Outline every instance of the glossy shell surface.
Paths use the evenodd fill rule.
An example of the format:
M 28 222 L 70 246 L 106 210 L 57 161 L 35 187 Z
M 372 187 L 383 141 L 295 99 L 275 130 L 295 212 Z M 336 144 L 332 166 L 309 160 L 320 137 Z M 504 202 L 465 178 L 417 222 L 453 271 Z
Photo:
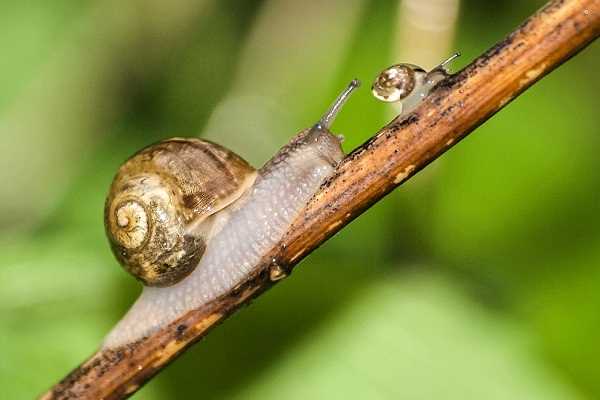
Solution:
M 212 224 L 212 215 L 236 201 L 254 181 L 257 173 L 248 163 L 234 153 L 217 144 L 203 140 L 174 138 L 157 143 L 142 150 L 134 155 L 121 166 L 112 183 L 105 207 L 105 228 L 113 251 L 124 268 L 147 286 L 169 286 L 182 279 L 194 269 L 203 255 Z

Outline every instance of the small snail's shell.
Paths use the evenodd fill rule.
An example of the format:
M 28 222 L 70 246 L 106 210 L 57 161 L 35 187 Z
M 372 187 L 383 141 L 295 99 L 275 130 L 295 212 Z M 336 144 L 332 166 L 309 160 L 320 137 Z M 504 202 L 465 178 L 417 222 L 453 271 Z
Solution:
M 257 173 L 248 163 L 234 153 L 217 144 L 203 140 L 174 138 L 157 143 L 138 152 L 122 165 L 112 183 L 105 207 L 105 227 L 113 252 L 125 269 L 148 286 L 166 286 L 174 284 L 189 274 L 197 265 L 204 252 L 211 227 L 211 215 L 237 200 L 254 181 Z
M 382 71 L 375 80 L 372 87 L 372 93 L 378 99 L 385 102 L 394 102 L 402 100 L 410 95 L 423 84 L 423 79 L 426 75 L 426 71 L 416 65 L 408 64 L 396 64 Z

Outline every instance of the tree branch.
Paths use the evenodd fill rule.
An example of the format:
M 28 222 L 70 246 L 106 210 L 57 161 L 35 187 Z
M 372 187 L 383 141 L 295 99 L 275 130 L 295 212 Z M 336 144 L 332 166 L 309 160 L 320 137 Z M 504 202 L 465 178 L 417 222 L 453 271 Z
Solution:
M 273 285 L 280 276 L 289 274 L 298 262 L 381 198 L 442 154 L 531 85 L 582 49 L 600 35 L 600 0 L 554 0 L 531 17 L 507 37 L 458 73 L 441 82 L 427 99 L 409 116 L 395 119 L 368 141 L 350 154 L 339 166 L 335 174 L 321 188 L 286 234 L 278 247 L 265 256 L 248 279 L 226 295 L 200 308 L 190 312 L 161 330 L 135 343 L 115 349 L 99 351 L 44 395 L 44 399 L 102 398 L 117 399 L 129 396 L 189 346 L 200 339 L 229 315 Z

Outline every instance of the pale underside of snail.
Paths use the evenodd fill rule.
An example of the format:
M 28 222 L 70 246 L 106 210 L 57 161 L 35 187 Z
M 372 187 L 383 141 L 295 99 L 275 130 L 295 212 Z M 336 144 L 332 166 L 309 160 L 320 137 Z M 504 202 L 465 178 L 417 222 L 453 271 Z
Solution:
M 126 269 L 145 283 L 142 293 L 128 312 L 105 338 L 103 348 L 113 348 L 139 340 L 188 312 L 216 299 L 238 285 L 250 274 L 267 252 L 276 246 L 299 213 L 344 157 L 340 137 L 333 135 L 329 129 L 340 108 L 359 83 L 354 79 L 317 124 L 299 133 L 257 172 L 238 156 L 216 144 L 195 139 L 171 139 L 145 149 L 135 155 L 120 168 L 105 207 L 107 232 L 116 256 Z M 225 161 L 226 171 L 220 171 L 231 179 L 204 180 L 202 175 L 192 177 L 177 173 L 185 163 L 188 174 L 201 174 L 192 156 L 172 159 L 163 156 L 174 151 L 179 155 L 198 150 L 206 145 L 215 150 L 206 157 L 221 157 L 212 163 L 220 167 Z M 210 186 L 209 194 L 216 193 L 216 197 L 207 196 L 195 186 L 186 183 L 199 181 L 203 188 Z M 178 222 L 155 235 L 158 223 Z M 156 170 L 158 165 L 159 174 L 146 174 L 147 169 Z M 149 248 L 151 256 L 138 250 Z M 166 183 L 178 189 L 163 189 Z
M 445 66 L 459 56 L 459 53 L 455 53 L 439 65 L 428 72 L 416 65 L 412 64 L 404 63 L 392 65 L 384 70 L 376 77 L 371 89 L 374 96 L 378 99 L 385 102 L 399 102 L 401 115 L 405 115 L 413 111 L 415 107 L 423 101 L 423 100 L 438 83 L 450 75 Z

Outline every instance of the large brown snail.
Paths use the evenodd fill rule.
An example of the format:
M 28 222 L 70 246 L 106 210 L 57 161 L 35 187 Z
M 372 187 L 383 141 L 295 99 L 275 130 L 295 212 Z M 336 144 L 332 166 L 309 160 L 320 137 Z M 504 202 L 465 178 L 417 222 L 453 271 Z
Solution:
M 241 282 L 266 253 L 276 245 L 295 218 L 344 156 L 341 146 L 341 138 L 332 134 L 329 129 L 340 108 L 360 82 L 353 80 L 319 121 L 313 126 L 300 132 L 259 170 L 255 170 L 239 156 L 217 144 L 199 139 L 169 139 L 148 147 L 135 154 L 121 166 L 112 183 L 105 207 L 105 226 L 112 249 L 120 263 L 145 286 L 141 296 L 105 340 L 105 347 L 114 347 L 135 341 L 186 312 L 218 297 Z

